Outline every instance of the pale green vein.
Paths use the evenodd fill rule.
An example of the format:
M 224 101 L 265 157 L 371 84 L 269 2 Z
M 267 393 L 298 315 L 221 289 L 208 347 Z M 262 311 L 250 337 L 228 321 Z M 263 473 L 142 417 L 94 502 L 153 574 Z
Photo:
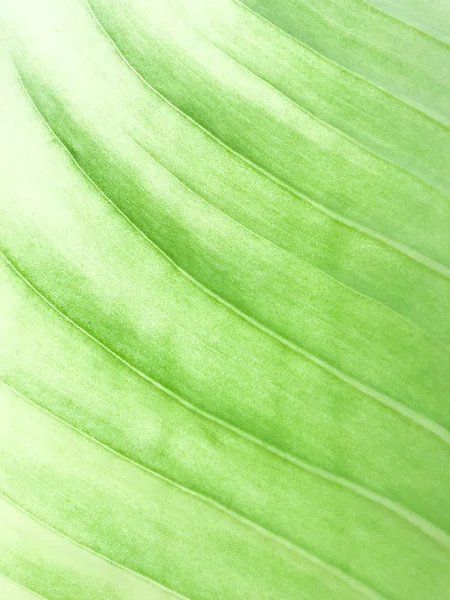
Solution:
M 434 342 L 444 346 L 449 345 L 449 342 L 436 339 L 432 334 L 391 307 L 376 299 L 343 282 L 321 268 L 301 257 L 292 251 L 285 248 L 274 242 L 270 239 L 254 231 L 213 204 L 176 175 L 155 158 L 155 156 L 143 145 L 137 140 L 125 133 L 126 136 L 133 142 L 157 165 L 167 173 L 182 186 L 197 197 L 201 201 L 221 214 L 226 218 L 244 229 L 250 234 L 267 243 L 282 252 L 293 257 L 302 263 L 313 269 L 335 283 L 339 286 L 364 299 L 386 310 Z M 35 104 L 36 109 L 50 130 L 56 137 L 76 165 L 81 171 L 96 187 L 120 213 L 130 221 L 129 217 L 108 197 L 86 173 L 73 156 L 70 151 L 49 125 L 45 118 Z M 139 229 L 146 239 L 154 245 L 154 242 Z M 163 250 L 158 247 L 165 257 L 170 258 Z M 34 103 L 27 92 L 30 100 Z
M 382 15 L 392 21 L 398 23 L 407 28 L 412 30 L 425 37 L 430 39 L 439 44 L 443 46 L 447 49 L 450 49 L 450 44 L 444 40 L 441 39 L 432 34 L 428 31 L 426 31 L 408 22 L 396 15 L 394 15 L 377 5 L 373 3 L 368 0 L 359 0 L 360 3 L 365 5 L 374 11 Z
M 1 384 L 26 401 L 70 428 L 76 432 L 127 462 L 167 483 L 182 492 L 186 493 L 224 513 L 246 526 L 281 545 L 327 571 L 347 584 L 367 594 L 372 598 L 380 600 L 384 598 L 361 582 L 343 571 L 335 567 L 330 563 L 321 559 L 295 543 L 275 533 L 254 521 L 249 519 L 232 509 L 218 502 L 207 495 L 198 493 L 194 489 L 184 486 L 176 481 L 118 451 L 65 420 L 5 382 L 0 380 Z
M 428 236 L 446 210 L 442 193 L 435 207 L 426 205 L 426 193 L 445 184 L 438 144 L 449 128 L 442 94 L 432 99 L 446 60 L 431 36 L 402 22 L 413 16 L 399 9 L 399 19 L 371 5 L 374 0 L 348 0 L 343 13 L 338 0 L 325 0 L 325 13 L 313 6 L 312 23 L 339 29 L 321 53 L 286 32 L 297 9 L 288 2 L 278 28 L 278 11 L 266 19 L 242 0 L 225 0 L 239 35 L 226 41 L 231 23 L 207 19 L 189 29 L 170 21 L 176 14 L 156 9 L 161 30 L 141 28 L 137 5 L 128 11 L 119 0 L 115 19 L 106 3 L 86 0 L 73 6 L 56 1 L 49 13 L 24 1 L 15 15 L 16 0 L 5 0 L 11 13 L 11 52 L 24 58 L 22 88 L 38 114 L 32 115 L 17 92 L 9 63 L 4 73 L 10 107 L 2 113 L 10 124 L 26 123 L 5 159 L 9 176 L 2 257 L 8 282 L 5 307 L 14 318 L 1 321 L 11 337 L 2 385 L 18 396 L 6 396 L 5 478 L 0 496 L 20 513 L 4 510 L 29 537 L 34 520 L 42 526 L 37 542 L 24 546 L 14 527 L 3 546 L 2 570 L 51 597 L 74 598 L 77 584 L 83 597 L 109 598 L 117 577 L 118 595 L 152 596 L 138 581 L 155 584 L 173 597 L 210 600 L 220 596 L 283 598 L 312 598 L 338 595 L 381 600 L 408 597 L 446 597 L 444 548 L 450 548 L 443 508 L 445 469 L 441 461 L 450 439 L 439 399 L 446 383 L 444 341 L 432 347 L 429 340 L 440 336 L 439 323 L 450 271 L 443 246 Z M 91 103 L 89 79 L 101 77 L 98 93 L 111 93 L 120 118 L 130 116 L 108 80 L 116 73 L 135 93 L 128 108 L 143 109 L 122 128 L 110 112 L 94 128 L 104 101 Z M 402 33 L 432 54 L 418 65 L 408 59 L 405 74 L 389 52 L 389 32 Z M 288 149 L 271 158 L 271 143 L 281 136 L 295 145 L 304 140 L 313 153 L 304 164 L 302 143 L 295 153 L 305 184 Z M 59 572 L 58 535 L 86 566 Z M 309 66 L 304 80 L 282 92 L 300 57 Z M 397 230 L 389 212 L 391 200 L 398 224 L 411 205 L 418 210 L 417 219 Z M 55 173 L 42 213 L 30 176 L 45 186 Z M 47 75 L 63 76 L 66 101 L 35 64 L 41 61 Z M 386 123 L 374 111 L 367 130 L 365 97 L 371 106 L 393 111 Z M 213 54 L 227 75 L 211 74 L 201 52 Z M 31 336 L 31 346 L 22 357 L 14 323 Z M 4 577 L 4 596 L 21 596 L 29 588 L 11 587 Z M 83 460 L 70 463 L 61 456 L 74 446 Z M 350 32 L 345 10 L 366 28 Z M 89 515 L 106 503 L 111 509 L 98 522 Z M 27 146 L 26 121 L 42 155 Z M 102 465 L 117 471 L 118 487 L 106 476 Z M 154 52 L 163 60 L 155 70 L 146 67 Z M 351 45 L 334 52 L 333 45 L 342 35 Z M 77 56 L 85 35 L 92 41 L 91 49 Z M 171 154 L 176 140 L 190 157 Z M 33 118 L 39 115 L 51 134 L 42 133 Z M 379 49 L 370 24 L 381 24 Z M 187 82 L 194 86 L 194 96 L 180 97 Z M 259 106 L 258 89 L 274 101 Z M 337 182 L 342 180 L 345 202 L 340 204 Z M 224 107 L 225 122 L 211 122 Z M 291 211 L 305 237 L 298 238 Z M 158 118 L 168 135 L 159 138 Z M 55 328 L 48 340 L 44 332 L 52 322 Z M 420 73 L 431 85 L 420 89 Z M 112 565 L 111 580 L 100 573 Z M 256 269 L 246 248 L 257 254 Z M 419 26 L 435 28 L 419 16 Z M 252 125 L 254 108 L 262 119 Z M 419 236 L 420 216 L 427 225 Z M 87 387 L 76 379 L 85 372 Z M 70 162 L 52 143 L 65 149 Z
M 261 444 L 270 451 L 284 458 L 290 462 L 323 478 L 348 488 L 356 493 L 382 505 L 418 527 L 432 537 L 445 545 L 450 544 L 450 539 L 447 534 L 418 515 L 377 493 L 358 485 L 352 481 L 335 475 L 312 465 L 278 449 L 232 425 L 213 416 L 209 413 L 203 411 L 146 375 L 144 376 L 152 383 L 158 383 L 159 388 L 173 397 L 179 402 L 207 418 L 211 418 L 217 422 L 233 431 L 246 436 L 257 444 Z M 211 291 L 185 271 L 141 230 L 103 191 L 82 168 L 44 117 L 24 86 L 26 93 L 38 113 L 47 127 L 82 174 L 104 198 L 108 203 L 114 207 L 136 232 L 140 235 L 179 271 L 202 290 L 235 312 L 239 311 Z M 71 319 L 62 313 L 29 282 L 16 268 L 7 257 L 3 255 L 12 268 L 53 308 L 72 323 Z M 88 334 L 91 338 L 142 376 L 141 372 L 94 337 Z M 243 318 L 247 320 L 246 315 L 238 313 Z M 83 331 L 87 333 L 82 327 L 75 325 Z M 427 532 L 430 526 L 432 533 Z M 399 413 L 411 420 L 407 415 Z M 444 437 L 444 441 L 448 442 L 448 438 Z
M 28 592 L 34 596 L 43 600 L 49 600 L 49 599 L 43 596 L 34 590 L 27 586 L 22 583 L 15 580 L 5 574 L 0 572 L 0 577 L 4 578 L 4 579 Z M 5 599 L 3 600 L 7 600 L 9 599 Z
M 395 502 L 342 477 L 333 474 L 298 458 L 271 445 L 257 437 L 199 408 L 194 404 L 174 392 L 133 365 L 65 314 L 47 298 L 24 276 L 4 253 L 0 251 L 1 256 L 13 271 L 47 304 L 63 318 L 135 373 L 193 413 L 246 439 L 269 452 L 290 463 L 327 481 L 341 486 L 384 507 L 413 525 L 430 537 L 446 547 L 450 547 L 450 537 L 443 531 L 423 518 Z
M 396 95 L 393 91 L 383 87 L 377 82 L 368 79 L 361 74 L 354 71 L 328 57 L 317 50 L 280 27 L 276 24 L 250 7 L 240 0 L 230 0 L 245 9 L 259 19 L 280 32 L 311 52 L 323 60 L 348 73 L 385 94 L 404 104 L 414 111 L 430 120 L 447 131 L 450 131 L 450 121 L 441 115 L 437 119 L 437 115 L 426 111 L 424 106 L 420 107 L 408 101 L 406 97 Z
M 210 289 L 181 267 L 152 240 L 126 215 L 115 204 L 98 186 L 73 157 L 69 150 L 47 122 L 27 90 L 19 74 L 19 78 L 23 87 L 35 108 L 49 129 L 69 155 L 76 166 L 96 189 L 130 224 L 143 237 L 178 270 L 205 293 L 249 323 L 256 328 L 309 361 L 315 364 L 340 380 L 420 426 L 428 430 L 450 445 L 450 433 L 441 425 L 394 399 L 349 376 L 313 354 L 297 345 L 275 331 L 251 317 Z
M 0 491 L 0 497 L 14 507 L 47 529 L 48 529 L 84 550 L 113 565 L 135 576 L 150 582 L 160 588 L 174 595 L 181 600 L 193 600 L 169 588 L 157 581 L 139 572 L 129 568 L 125 565 L 121 564 L 89 547 L 84 545 L 55 528 L 51 525 L 45 522 L 9 497 Z
M 120 215 L 147 243 L 184 276 L 188 277 L 190 281 L 206 293 L 210 292 L 209 288 L 203 289 L 202 284 L 195 279 L 189 277 L 188 273 L 181 269 L 178 264 L 148 237 L 104 192 L 92 179 L 75 158 L 68 147 L 64 143 L 41 112 L 26 88 L 19 72 L 17 72 L 21 86 L 43 123 L 65 152 L 77 169 L 89 183 Z M 135 144 L 152 160 L 172 177 L 201 200 L 250 233 L 288 254 L 295 255 L 249 229 L 244 225 L 211 204 L 157 161 L 136 139 L 126 136 Z M 219 355 L 226 360 L 230 360 L 228 356 L 207 344 L 201 339 L 165 313 L 153 306 L 153 309 L 185 332 L 189 336 L 209 350 Z M 336 280 L 325 272 L 312 265 L 311 266 L 345 288 L 370 300 L 372 299 Z M 289 398 L 293 400 L 298 399 L 278 384 L 269 380 L 270 384 L 281 391 Z M 422 330 L 416 325 L 394 311 L 388 307 L 385 307 L 401 318 L 407 323 L 416 328 L 424 334 L 431 338 L 430 334 Z M 245 365 L 239 365 L 243 370 L 247 372 Z M 112 241 L 115 246 L 120 247 L 113 239 Z M 91 223 L 94 227 L 98 228 L 97 224 Z M 378 304 L 377 300 L 372 301 Z
M 315 121 L 346 139 L 354 145 L 375 158 L 388 164 L 411 177 L 415 180 L 427 186 L 436 191 L 442 193 L 450 199 L 450 195 L 447 189 L 436 186 L 414 171 L 410 170 L 384 155 L 376 152 L 340 128 L 319 117 L 275 86 L 262 76 L 258 74 L 246 66 L 198 30 L 193 28 L 196 34 L 219 51 L 243 70 L 250 74 L 253 77 L 262 82 L 295 107 Z M 178 17 L 187 25 L 189 24 L 181 17 Z
M 243 161 L 285 190 L 307 202 L 321 212 L 328 215 L 332 219 L 380 241 L 388 246 L 396 249 L 403 254 L 445 277 L 450 279 L 450 268 L 427 256 L 422 253 L 373 230 L 339 214 L 333 210 L 300 193 L 297 189 L 270 173 L 263 168 L 232 148 L 175 105 L 144 78 L 128 60 L 102 24 L 94 12 L 88 0 L 86 0 L 88 8 L 98 26 L 113 46 L 120 57 L 124 62 L 135 74 L 143 84 L 186 119 L 200 129 L 210 138 Z

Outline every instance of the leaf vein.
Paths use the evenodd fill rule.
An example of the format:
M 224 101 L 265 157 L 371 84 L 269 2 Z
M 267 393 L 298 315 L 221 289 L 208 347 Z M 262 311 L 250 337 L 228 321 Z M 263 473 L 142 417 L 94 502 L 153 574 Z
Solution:
M 376 493 L 342 477 L 315 466 L 275 447 L 255 436 L 210 413 L 199 408 L 189 400 L 187 400 L 148 375 L 133 365 L 90 333 L 64 313 L 41 293 L 17 268 L 4 253 L 0 251 L 1 256 L 13 271 L 47 304 L 64 319 L 139 376 L 170 397 L 195 415 L 213 423 L 234 433 L 262 448 L 281 459 L 301 469 L 311 473 L 329 482 L 346 488 L 361 496 L 381 505 L 416 527 L 430 537 L 446 547 L 450 547 L 450 537 L 444 532 L 423 518 L 402 506 Z

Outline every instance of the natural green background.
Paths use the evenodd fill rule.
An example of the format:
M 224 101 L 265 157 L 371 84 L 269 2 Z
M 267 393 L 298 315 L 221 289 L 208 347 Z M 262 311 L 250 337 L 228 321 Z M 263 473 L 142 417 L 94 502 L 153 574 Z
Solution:
M 446 0 L 125 0 L 1 0 L 1 52 L 0 355 L 0 598 L 4 600 L 156 600 L 446 600 L 450 599 L 450 7 Z

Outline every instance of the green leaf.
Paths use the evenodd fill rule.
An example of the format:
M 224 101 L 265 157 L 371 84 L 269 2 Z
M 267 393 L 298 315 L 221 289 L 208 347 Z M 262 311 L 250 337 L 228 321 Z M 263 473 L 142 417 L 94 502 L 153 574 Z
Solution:
M 449 46 L 445 40 L 446 6 L 435 3 L 430 14 L 422 0 L 406 0 L 401 8 L 388 0 L 319 1 L 145 0 L 5 0 L 1 9 L 4 44 L 0 65 L 3 186 L 0 207 L 0 523 L 0 597 L 5 599 L 92 600 L 290 600 L 311 599 L 444 600 L 450 597 L 450 513 L 448 509 L 450 442 L 450 131 Z

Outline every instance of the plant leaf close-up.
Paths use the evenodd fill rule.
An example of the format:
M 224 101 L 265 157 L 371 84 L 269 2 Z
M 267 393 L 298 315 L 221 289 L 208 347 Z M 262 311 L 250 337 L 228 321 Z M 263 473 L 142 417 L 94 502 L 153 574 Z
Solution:
M 450 600 L 450 5 L 443 0 L 317 0 L 0 0 L 2 46 L 0 59 L 2 183 L 0 207 L 0 600 L 25 600 Z

